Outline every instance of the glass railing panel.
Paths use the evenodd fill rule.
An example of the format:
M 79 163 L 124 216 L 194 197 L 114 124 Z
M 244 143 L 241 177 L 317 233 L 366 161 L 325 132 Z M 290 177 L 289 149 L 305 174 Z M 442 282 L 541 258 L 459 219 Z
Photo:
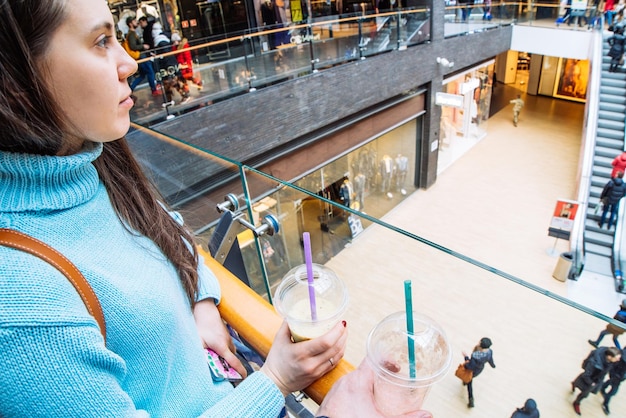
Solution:
M 562 15 L 560 5 L 558 4 L 554 4 L 542 3 L 538 2 L 534 4 L 534 20 L 531 25 L 538 26 L 548 26 L 557 24 L 561 23 L 556 20 Z
M 141 72 L 137 75 L 140 79 L 133 92 L 137 102 L 131 111 L 131 118 L 134 122 L 145 125 L 158 122 L 196 108 L 208 105 L 222 97 L 240 94 L 249 90 L 250 86 L 249 81 L 264 74 L 256 74 L 255 69 L 247 66 L 244 53 L 244 46 L 240 38 L 215 42 L 209 46 L 189 47 L 193 62 L 192 71 L 188 79 L 183 76 L 181 70 L 184 64 L 178 62 L 176 57 L 183 52 L 170 51 L 154 57 L 140 60 L 152 66 L 156 79 L 157 95 L 153 93 L 145 78 L 141 79 Z M 135 78 L 128 80 L 133 85 Z
M 464 35 L 475 32 L 492 29 L 504 25 L 509 25 L 516 21 L 519 15 L 519 10 L 518 3 L 492 3 L 491 5 L 475 4 L 471 6 L 459 5 L 457 1 L 457 4 L 445 7 L 444 28 L 444 37 L 450 37 Z
M 374 55 L 397 48 L 397 17 L 392 13 L 382 13 L 374 17 L 361 19 L 362 30 L 363 36 L 361 41 L 363 56 L 369 56 Z
M 520 21 L 520 23 L 525 23 L 535 26 L 555 28 L 586 30 L 590 29 L 598 20 L 599 16 L 596 8 L 591 6 L 585 7 L 568 6 L 564 7 L 557 4 L 548 4 L 540 3 L 534 3 L 533 7 L 528 10 L 532 18 L 527 21 Z
M 353 17 L 328 19 L 326 23 L 316 21 L 312 29 L 313 36 L 312 40 L 313 56 L 315 68 L 319 69 L 342 62 L 348 62 L 360 58 L 360 40 L 363 36 L 363 32 L 360 23 L 360 17 Z
M 514 2 L 498 1 L 493 1 L 491 5 L 490 13 L 493 21 L 502 24 L 509 24 L 515 21 L 516 17 L 517 17 L 518 3 Z
M 498 400 L 482 407 L 492 416 L 505 416 L 528 397 L 562 398 L 570 383 L 581 371 L 580 364 L 593 347 L 587 344 L 587 339 L 595 338 L 606 325 L 608 318 L 559 294 L 545 290 L 536 277 L 520 278 L 412 233 L 324 198 L 306 190 L 246 168 L 246 177 L 253 209 L 261 215 L 273 215 L 280 221 L 280 232 L 267 240 L 261 238 L 262 257 L 269 279 L 270 295 L 274 292 L 279 281 L 289 269 L 303 262 L 302 232 L 310 233 L 313 260 L 334 270 L 348 286 L 350 302 L 346 318 L 350 332 L 345 359 L 358 365 L 365 355 L 365 343 L 369 331 L 385 316 L 404 309 L 403 281 L 412 280 L 414 308 L 439 322 L 451 341 L 454 367 L 463 361 L 462 352 L 470 352 L 482 336 L 492 338 L 496 370 L 487 369 L 480 378 L 497 386 L 515 389 L 498 391 Z M 466 395 L 461 395 L 459 382 L 451 372 L 431 390 L 424 407 L 436 416 L 456 416 L 457 412 L 466 408 Z M 557 416 L 562 409 L 571 408 L 572 395 L 560 403 L 546 402 L 541 409 L 544 414 Z M 626 401 L 615 398 L 612 408 L 626 407 Z M 325 215 L 332 212 L 334 224 L 328 225 Z M 532 386 L 524 387 L 528 376 L 534 376 Z M 602 345 L 613 345 L 608 336 Z M 451 399 L 449 393 L 458 393 L 458 398 Z M 508 371 L 505 375 L 497 373 L 504 368 Z M 523 396 L 520 402 L 520 390 L 527 390 Z M 549 365 L 545 364 L 544 358 L 551 358 Z M 555 376 L 560 384 L 554 385 Z
M 228 159 L 180 140 L 134 124 L 126 138 L 132 151 L 147 175 L 152 181 L 168 206 L 182 215 L 187 225 L 195 233 L 198 243 L 212 251 L 218 250 L 213 257 L 228 268 L 260 295 L 267 295 L 269 287 L 261 250 L 263 242 L 272 238 L 269 234 L 260 242 L 249 225 L 261 226 L 263 218 L 259 216 L 260 201 L 248 204 L 249 188 L 259 197 L 271 184 L 266 177 L 256 176 L 248 187 L 241 165 Z M 220 219 L 227 211 L 229 216 Z
M 216 37 L 195 39 L 184 49 L 161 48 L 140 59 L 141 71 L 129 79 L 136 104 L 131 111 L 131 120 L 146 127 L 221 100 L 296 77 L 306 75 L 314 71 L 397 48 L 421 43 L 430 40 L 430 13 L 426 10 L 405 10 L 381 15 L 367 14 L 358 14 L 341 18 L 337 16 L 327 16 L 315 19 L 311 24 L 300 24 L 287 27 L 264 27 L 262 32 L 236 33 Z M 150 70 L 155 74 L 156 84 L 153 89 L 148 80 Z M 183 55 L 188 53 L 191 57 L 191 65 L 183 61 Z
M 306 31 L 304 27 L 284 28 L 277 30 L 270 35 L 284 39 L 285 43 L 269 48 L 267 43 L 268 35 L 262 35 L 254 34 L 246 39 L 247 50 L 246 63 L 254 75 L 251 81 L 251 87 L 256 88 L 277 83 L 285 80 L 306 74 L 311 73 L 311 55 L 309 46 L 305 36 L 300 34 L 301 30 Z
M 410 46 L 419 44 L 430 40 L 431 36 L 430 35 L 431 15 L 430 10 L 425 9 L 403 12 L 399 13 L 400 46 Z
M 558 3 L 548 1 L 542 2 L 488 2 L 478 1 L 470 5 L 466 3 L 461 3 L 457 0 L 446 1 L 444 17 L 445 31 L 445 37 L 457 36 L 490 29 L 497 26 L 513 24 L 528 25 L 558 29 L 581 30 L 588 30 L 599 24 L 600 15 L 594 6 L 581 5 L 565 6 Z
M 192 230 L 201 237 L 216 223 L 220 215 L 216 210 L 217 204 L 222 203 L 228 192 L 240 197 L 244 195 L 243 183 L 239 164 L 225 158 L 179 140 L 134 124 L 126 137 L 132 152 L 167 204 L 175 210 L 181 213 Z
M 247 231 L 242 234 L 240 239 L 242 243 L 241 252 L 246 263 L 245 267 L 251 287 L 259 294 L 271 302 L 272 290 L 288 270 L 297 262 L 301 262 L 299 253 L 300 243 L 293 234 L 283 231 L 294 231 L 302 220 L 298 209 L 292 205 L 300 199 L 307 199 L 308 195 L 293 189 L 288 189 L 267 176 L 245 169 L 244 176 L 246 189 L 243 198 L 244 202 L 250 202 L 243 209 L 253 225 L 262 230 L 268 225 L 277 226 L 276 231 L 269 229 L 258 234 Z

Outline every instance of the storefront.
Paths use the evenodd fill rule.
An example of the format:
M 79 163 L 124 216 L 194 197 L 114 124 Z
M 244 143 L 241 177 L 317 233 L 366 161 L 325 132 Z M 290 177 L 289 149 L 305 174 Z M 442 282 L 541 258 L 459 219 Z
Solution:
M 306 189 L 327 200 L 317 199 L 290 187 L 283 187 L 260 200 L 252 208 L 257 221 L 270 213 L 280 221 L 281 233 L 271 237 L 264 236 L 259 239 L 270 287 L 275 286 L 285 273 L 294 266 L 303 263 L 302 243 L 301 239 L 303 232 L 310 232 L 313 258 L 314 262 L 323 264 L 336 255 L 363 231 L 371 222 L 341 208 L 349 207 L 377 218 L 382 217 L 417 189 L 417 174 L 419 170 L 418 148 L 421 142 L 423 117 L 421 115 L 400 125 L 312 171 L 294 182 L 296 186 Z M 266 293 L 260 267 L 255 260 L 258 254 L 248 233 L 248 240 L 242 238 L 242 252 L 251 286 L 260 294 Z
M 441 116 L 439 150 L 437 172 L 438 174 L 442 172 L 481 140 L 487 134 L 487 123 L 491 98 L 494 66 L 495 60 L 491 60 L 478 66 L 443 80 L 442 92 L 451 100 L 446 100 L 439 103 L 442 109 Z

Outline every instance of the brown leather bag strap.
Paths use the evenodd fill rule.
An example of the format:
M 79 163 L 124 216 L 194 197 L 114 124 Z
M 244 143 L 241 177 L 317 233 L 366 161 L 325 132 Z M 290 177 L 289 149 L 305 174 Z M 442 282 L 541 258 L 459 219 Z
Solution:
M 0 228 L 0 245 L 2 245 L 29 253 L 38 257 L 49 263 L 62 273 L 72 284 L 80 296 L 90 314 L 95 318 L 100 328 L 101 333 L 106 343 L 106 327 L 102 308 L 98 299 L 92 288 L 77 267 L 61 253 L 43 242 L 21 232 L 6 228 Z

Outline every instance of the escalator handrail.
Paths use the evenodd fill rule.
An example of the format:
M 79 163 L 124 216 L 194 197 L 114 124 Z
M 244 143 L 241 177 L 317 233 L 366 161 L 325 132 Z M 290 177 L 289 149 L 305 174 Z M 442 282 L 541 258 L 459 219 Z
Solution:
M 623 221 L 626 210 L 624 207 L 624 198 L 622 198 L 619 203 L 617 217 L 615 224 L 615 228 L 612 251 L 612 272 L 615 279 L 621 280 L 623 277 L 623 271 L 621 267 L 622 252 L 622 248 L 626 248 L 622 243 L 624 236 L 623 229 L 625 224 Z
M 570 251 L 573 255 L 572 267 L 567 278 L 574 278 L 580 275 L 584 264 L 584 232 L 591 187 L 591 181 L 593 166 L 593 160 L 596 143 L 597 125 L 599 109 L 600 81 L 601 83 L 603 49 L 603 33 L 601 29 L 603 25 L 603 18 L 599 26 L 600 30 L 596 29 L 593 36 L 590 64 L 590 79 L 588 87 L 587 102 L 585 113 L 583 132 L 583 142 L 581 148 L 581 155 L 577 180 L 578 187 L 576 200 L 580 203 L 580 209 L 581 216 L 576 216 L 572 230 L 570 242 Z

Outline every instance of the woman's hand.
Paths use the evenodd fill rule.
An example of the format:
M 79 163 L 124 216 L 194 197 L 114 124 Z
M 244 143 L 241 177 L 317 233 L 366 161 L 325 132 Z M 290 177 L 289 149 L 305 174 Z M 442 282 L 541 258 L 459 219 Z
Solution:
M 327 416 L 332 418 L 339 417 L 381 418 L 386 416 L 383 413 L 379 412 L 374 403 L 374 395 L 373 391 L 374 377 L 374 372 L 371 368 L 367 360 L 363 360 L 356 370 L 344 376 L 335 383 L 323 401 L 316 415 L 321 416 Z M 432 418 L 432 415 L 426 411 L 416 411 L 397 416 L 399 418 Z
M 241 362 L 235 355 L 236 350 L 232 341 L 231 336 L 222 320 L 213 298 L 209 298 L 196 303 L 193 312 L 198 332 L 205 348 L 210 348 L 223 358 L 225 361 L 245 378 L 247 375 L 246 369 Z
M 343 357 L 348 334 L 344 322 L 339 323 L 327 333 L 315 339 L 296 343 L 292 342 L 290 332 L 286 322 L 283 322 L 274 339 L 272 347 L 261 370 L 274 382 L 285 396 L 292 392 L 303 389 L 331 370 L 338 361 Z

